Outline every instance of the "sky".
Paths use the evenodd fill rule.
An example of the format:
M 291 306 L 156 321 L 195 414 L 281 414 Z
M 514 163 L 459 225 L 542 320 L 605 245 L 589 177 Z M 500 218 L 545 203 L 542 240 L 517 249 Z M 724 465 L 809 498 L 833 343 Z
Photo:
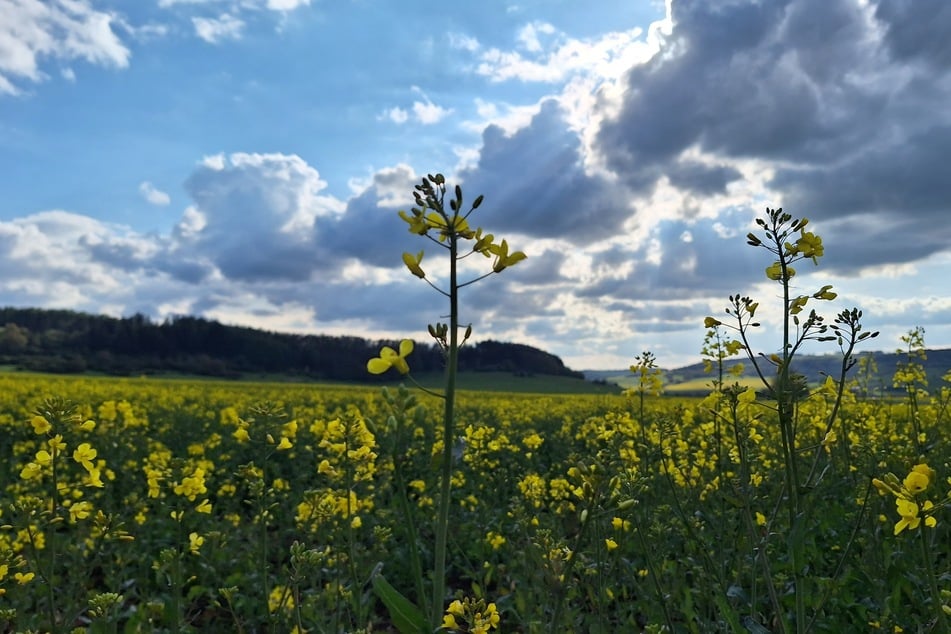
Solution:
M 400 255 L 424 249 L 432 281 L 443 284 L 440 247 L 410 233 L 396 213 L 413 205 L 413 188 L 425 174 L 444 173 L 450 185 L 461 184 L 467 200 L 485 197 L 470 221 L 527 254 L 527 260 L 462 290 L 461 321 L 473 325 L 473 338 L 527 343 L 558 355 L 573 369 L 625 369 L 641 351 L 652 351 L 663 368 L 699 361 L 706 315 L 721 317 L 731 294 L 757 298 L 763 323 L 752 341 L 768 354 L 778 348 L 779 287 L 764 275 L 773 258 L 744 239 L 768 207 L 807 218 L 826 248 L 818 264 L 800 262 L 794 290 L 808 295 L 831 283 L 838 297 L 815 308 L 828 317 L 857 306 L 866 329 L 882 332 L 866 349 L 896 350 L 903 334 L 920 325 L 929 348 L 951 347 L 951 37 L 951 4 L 944 0 L 635 0 L 620 1 L 530 0 L 470 2 L 331 0 L 0 0 L 0 305 L 70 309 L 119 317 L 140 313 L 158 321 L 185 314 L 276 331 L 426 341 L 428 324 L 446 320 L 447 299 L 406 270 Z M 466 275 L 477 276 L 492 264 L 478 256 L 466 260 Z M 811 353 L 837 352 L 834 343 L 805 349 Z

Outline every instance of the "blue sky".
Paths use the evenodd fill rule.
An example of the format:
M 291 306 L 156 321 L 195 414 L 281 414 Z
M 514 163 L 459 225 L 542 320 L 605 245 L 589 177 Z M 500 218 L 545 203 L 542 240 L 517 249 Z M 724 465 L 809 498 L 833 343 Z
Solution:
M 653 350 L 663 366 L 676 367 L 698 359 L 705 314 L 721 315 L 731 293 L 751 294 L 768 306 L 777 289 L 765 283 L 766 254 L 746 247 L 743 237 L 768 205 L 808 218 L 827 246 L 819 267 L 802 266 L 796 280 L 805 294 L 832 283 L 840 298 L 820 308 L 828 315 L 856 306 L 864 310 L 866 327 L 883 331 L 874 347 L 892 351 L 907 330 L 922 325 L 929 347 L 951 347 L 951 231 L 947 161 L 951 144 L 951 5 L 937 0 L 729 0 L 688 0 L 581 3 L 573 1 L 455 3 L 292 0 L 0 0 L 0 305 L 68 308 L 118 316 L 141 312 L 155 319 L 189 313 L 272 330 L 424 340 L 426 327 L 446 311 L 438 294 L 404 270 L 400 254 L 427 246 L 407 232 L 395 212 L 412 204 L 412 188 L 425 173 L 443 172 L 471 196 L 486 195 L 475 221 L 529 255 L 528 261 L 465 290 L 462 319 L 473 322 L 475 336 L 528 343 L 557 354 L 575 369 L 626 367 L 641 350 Z M 763 347 L 774 348 L 775 311 L 764 311 Z

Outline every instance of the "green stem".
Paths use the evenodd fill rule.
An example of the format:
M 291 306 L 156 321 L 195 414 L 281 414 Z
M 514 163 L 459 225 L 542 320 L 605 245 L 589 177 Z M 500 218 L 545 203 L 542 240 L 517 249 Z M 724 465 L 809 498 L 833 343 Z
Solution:
M 57 612 L 55 599 L 56 581 L 55 572 L 57 553 L 57 538 L 58 532 L 55 528 L 48 532 L 49 555 L 47 588 L 49 608 L 50 629 L 54 634 L 59 631 L 59 625 L 56 616 Z M 65 522 L 65 518 L 60 518 L 59 513 L 61 503 L 58 484 L 57 467 L 59 451 L 53 448 L 51 458 L 52 480 L 52 507 L 50 517 L 51 521 L 59 519 Z
M 942 607 L 942 603 L 934 568 L 930 544 L 925 530 L 925 523 L 923 519 L 918 528 L 919 538 L 922 556 L 928 579 L 933 608 L 937 617 L 935 621 L 933 631 L 948 634 L 951 630 L 947 619 Z M 919 509 L 922 507 L 919 502 Z
M 636 513 L 632 512 L 629 516 L 633 519 L 635 533 L 638 537 L 646 563 L 652 586 L 657 600 L 662 609 L 667 627 L 671 633 L 676 631 L 673 622 L 668 606 L 668 601 L 660 584 L 659 575 L 660 571 L 654 564 L 651 554 L 653 547 L 649 545 L 643 531 L 641 524 L 638 519 Z
M 793 419 L 794 415 L 793 392 L 790 382 L 790 366 L 793 354 L 790 345 L 790 291 L 788 265 L 782 240 L 776 240 L 777 250 L 782 272 L 784 308 L 783 323 L 783 347 L 781 364 L 775 392 L 782 438 L 788 495 L 789 529 L 793 535 L 802 535 L 796 528 L 796 524 L 802 520 L 798 473 L 796 461 L 796 443 Z M 804 566 L 801 541 L 794 536 L 790 541 L 791 558 L 793 567 L 796 633 L 803 634 L 806 623 L 805 621 L 804 588 L 805 578 L 802 571 Z M 774 235 L 780 235 L 777 230 Z
M 592 518 L 592 513 L 589 512 L 585 515 L 575 539 L 574 546 L 567 561 L 567 564 L 561 576 L 561 582 L 559 586 L 555 605 L 552 614 L 550 632 L 559 632 L 564 630 L 560 629 L 561 611 L 565 601 L 566 594 L 565 585 L 570 582 L 575 562 L 578 556 L 578 552 L 580 548 L 588 525 Z
M 266 621 L 269 627 L 274 620 L 270 610 L 270 590 L 268 564 L 268 537 L 267 514 L 267 492 L 266 483 L 267 455 L 265 454 L 262 467 L 261 484 L 261 490 L 258 502 L 258 514 L 260 525 L 260 557 L 260 569 L 263 597 L 263 606 L 267 616 Z
M 424 587 L 421 561 L 419 556 L 418 545 L 419 541 L 412 510 L 406 491 L 406 483 L 400 466 L 394 463 L 394 472 L 398 494 L 396 496 L 404 519 L 407 541 L 410 546 L 409 551 L 410 563 L 414 579 L 417 597 L 424 614 L 431 610 L 428 605 Z
M 348 565 L 351 581 L 351 597 L 355 617 L 361 622 L 363 616 L 360 604 L 361 585 L 356 573 L 355 548 L 355 540 L 353 524 L 353 516 L 352 499 L 355 482 L 353 466 L 349 458 L 350 452 L 350 440 L 352 432 L 353 421 L 348 419 L 344 440 L 345 446 L 346 465 L 347 499 L 347 531 Z
M 454 408 L 458 355 L 458 296 L 457 267 L 458 237 L 453 233 L 449 236 L 450 266 L 450 313 L 449 334 L 450 338 L 446 371 L 446 387 L 444 397 L 444 412 L 443 453 L 441 471 L 441 484 L 439 510 L 436 531 L 435 558 L 433 585 L 431 624 L 434 629 L 439 627 L 442 621 L 446 584 L 446 557 L 453 462 L 454 420 Z

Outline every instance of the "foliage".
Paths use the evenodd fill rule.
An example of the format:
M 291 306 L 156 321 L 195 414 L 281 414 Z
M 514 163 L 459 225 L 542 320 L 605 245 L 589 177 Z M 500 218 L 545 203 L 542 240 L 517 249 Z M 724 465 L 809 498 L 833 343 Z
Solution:
M 311 379 L 369 382 L 363 360 L 376 352 L 383 343 L 353 336 L 304 335 L 273 333 L 245 327 L 229 326 L 199 317 L 181 316 L 154 323 L 141 314 L 120 319 L 62 310 L 25 309 L 0 307 L 0 362 L 39 372 L 76 373 L 91 371 L 117 375 L 133 375 L 169 372 L 225 378 L 237 378 L 247 375 L 303 376 Z M 568 369 L 558 357 L 527 345 L 486 340 L 466 347 L 460 354 L 460 369 L 469 372 L 504 371 L 526 375 L 543 375 L 582 378 L 581 374 Z M 414 356 L 416 372 L 443 370 L 442 355 L 436 345 L 419 345 Z

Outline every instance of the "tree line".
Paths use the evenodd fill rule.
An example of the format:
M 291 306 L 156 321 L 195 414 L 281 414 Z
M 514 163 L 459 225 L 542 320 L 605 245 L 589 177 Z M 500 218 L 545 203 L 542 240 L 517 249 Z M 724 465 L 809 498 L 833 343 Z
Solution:
M 217 321 L 193 316 L 175 316 L 158 323 L 141 314 L 120 318 L 64 310 L 0 307 L 0 364 L 26 370 L 62 373 L 98 372 L 115 375 L 133 375 L 170 372 L 232 378 L 257 374 L 300 376 L 315 380 L 364 381 L 386 380 L 367 374 L 366 360 L 378 355 L 381 347 L 399 343 L 351 336 L 305 335 L 272 332 L 247 327 L 224 325 Z M 503 371 L 523 375 L 551 375 L 583 378 L 582 373 L 569 370 L 558 357 L 531 346 L 489 340 L 464 346 L 460 354 L 460 371 Z M 443 356 L 437 345 L 417 341 L 411 364 L 414 373 L 442 371 Z

